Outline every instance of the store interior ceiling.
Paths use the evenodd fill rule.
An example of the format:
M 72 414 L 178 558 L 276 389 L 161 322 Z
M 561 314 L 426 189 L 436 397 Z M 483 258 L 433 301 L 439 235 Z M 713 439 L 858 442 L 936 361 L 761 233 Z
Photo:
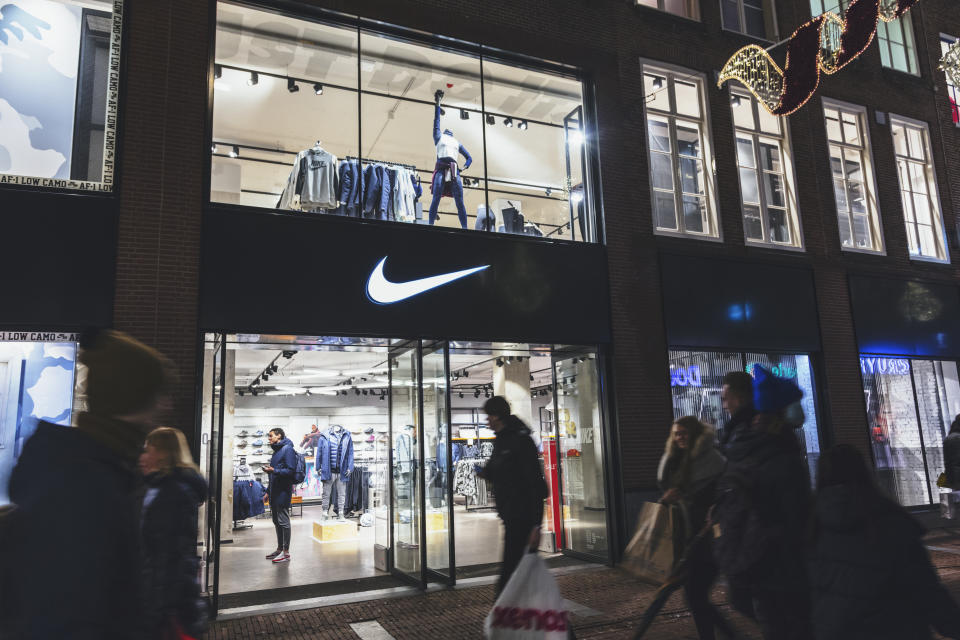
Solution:
M 415 165 L 427 181 L 435 163 L 435 146 L 432 139 L 433 95 L 438 88 L 446 91 L 441 128 L 449 128 L 473 157 L 474 165 L 462 175 L 482 180 L 485 160 L 491 201 L 499 197 L 517 199 L 516 192 L 529 193 L 523 214 L 536 222 L 568 221 L 569 209 L 563 192 L 567 174 L 563 120 L 582 104 L 580 81 L 484 60 L 484 95 L 481 101 L 480 59 L 368 34 L 361 36 L 360 87 L 366 92 L 362 98 L 362 153 L 358 153 L 358 92 L 335 87 L 358 87 L 357 32 L 240 6 L 219 3 L 215 62 L 225 66 L 215 84 L 214 113 L 214 142 L 237 144 L 296 152 L 317 143 L 340 158 L 351 156 Z M 273 206 L 285 183 L 294 156 L 242 148 L 242 158 L 217 157 L 215 182 L 227 185 L 234 174 L 247 192 L 245 204 Z M 580 146 L 571 144 L 572 185 L 580 183 Z M 465 199 L 471 215 L 483 200 L 483 191 L 468 188 Z M 531 120 L 527 128 L 507 127 L 502 116 Z M 496 115 L 494 125 L 484 124 L 480 109 Z M 252 86 L 248 69 L 281 76 L 260 75 Z M 296 92 L 291 92 L 286 77 L 299 79 Z M 312 82 L 322 82 L 323 94 L 316 95 Z M 521 182 L 537 188 L 511 186 L 506 182 Z M 498 196 L 496 188 L 515 193 Z M 278 163 L 255 162 L 254 158 Z

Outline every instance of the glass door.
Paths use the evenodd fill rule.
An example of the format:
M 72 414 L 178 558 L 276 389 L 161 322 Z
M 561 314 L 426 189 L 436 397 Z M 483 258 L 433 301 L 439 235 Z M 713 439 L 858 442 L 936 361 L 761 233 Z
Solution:
M 209 498 L 200 508 L 198 533 L 202 550 L 199 574 L 201 589 L 211 605 L 211 611 L 217 611 L 218 605 L 217 586 L 219 574 L 219 533 L 221 524 L 220 505 L 222 468 L 221 449 L 224 412 L 224 377 L 226 353 L 224 334 L 205 334 L 203 355 L 204 359 L 203 396 L 201 411 L 201 434 L 199 446 L 199 466 L 209 486 Z
M 392 560 L 391 573 L 425 587 L 421 569 L 423 565 L 421 557 L 422 501 L 423 474 L 420 463 L 423 451 L 421 420 L 419 345 L 416 341 L 400 342 L 391 348 L 389 357 L 390 367 L 390 435 L 392 447 L 392 463 L 391 484 Z
M 449 382 L 449 356 L 445 341 L 424 345 L 422 352 L 423 457 L 424 463 L 421 468 L 424 503 L 422 509 L 424 524 L 421 534 L 425 544 L 425 565 L 424 580 L 453 584 L 454 551 L 451 524 L 453 520 L 452 473 L 446 461 L 451 460 Z
M 601 394 L 599 370 L 596 352 L 584 350 L 560 350 L 553 353 L 555 420 L 560 486 L 559 506 L 563 530 L 563 551 L 594 558 L 606 558 L 609 553 L 606 478 L 604 461 Z

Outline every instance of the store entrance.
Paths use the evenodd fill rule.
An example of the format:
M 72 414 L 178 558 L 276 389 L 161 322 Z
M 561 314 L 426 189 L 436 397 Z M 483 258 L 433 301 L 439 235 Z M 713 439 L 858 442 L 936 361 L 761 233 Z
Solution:
M 482 403 L 494 394 L 506 397 L 538 444 L 552 496 L 545 515 L 542 551 L 575 554 L 603 561 L 607 554 L 608 524 L 600 385 L 595 349 L 550 345 L 237 334 L 205 335 L 204 398 L 199 442 L 202 466 L 207 472 L 212 497 L 201 516 L 201 543 L 204 549 L 204 585 L 217 610 L 403 585 L 452 584 L 460 577 L 495 573 L 501 556 L 501 531 L 492 488 L 474 473 L 492 454 L 494 434 L 487 426 Z M 306 480 L 294 488 L 291 522 L 290 562 L 277 566 L 264 557 L 278 546 L 267 491 L 270 476 L 263 471 L 273 453 L 267 434 L 279 428 L 306 461 Z

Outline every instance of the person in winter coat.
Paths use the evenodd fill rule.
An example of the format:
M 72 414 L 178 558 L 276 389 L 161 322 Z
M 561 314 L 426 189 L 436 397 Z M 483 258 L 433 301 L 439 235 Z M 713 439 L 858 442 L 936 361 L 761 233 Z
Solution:
M 277 537 L 277 549 L 265 557 L 277 564 L 291 561 L 289 551 L 291 535 L 290 510 L 297 461 L 297 455 L 292 441 L 286 437 L 282 428 L 273 428 L 268 433 L 268 440 L 274 452 L 269 465 L 263 468 L 269 475 L 269 498 L 272 517 Z
M 198 581 L 199 560 L 197 554 L 198 507 L 206 500 L 207 486 L 192 459 L 185 437 L 179 430 L 161 426 L 148 434 L 140 462 L 140 469 L 144 476 L 145 489 L 141 513 L 141 547 L 144 606 L 144 626 L 150 637 L 164 640 L 180 631 L 198 637 L 204 630 L 207 618 Z
M 477 472 L 479 476 L 491 482 L 496 499 L 496 508 L 504 526 L 504 547 L 500 578 L 497 585 L 497 595 L 503 590 L 527 549 L 540 540 L 538 534 L 533 531 L 540 526 L 543 518 L 544 504 L 548 491 L 539 462 L 537 448 L 530 435 L 531 431 L 518 417 L 512 415 L 509 403 L 502 396 L 495 396 L 485 401 L 484 408 L 490 428 L 496 433 L 492 455 L 485 466 Z
M 849 445 L 839 445 L 823 453 L 818 462 L 813 534 L 809 554 L 809 565 L 813 604 L 813 621 L 816 640 L 918 640 L 932 638 L 930 627 L 949 638 L 960 638 L 960 608 L 941 583 L 930 561 L 922 539 L 925 530 L 909 513 L 878 491 L 861 453 Z
M 810 637 L 808 592 L 804 552 L 811 497 L 808 471 L 794 429 L 803 424 L 804 416 L 799 404 L 804 393 L 792 382 L 775 376 L 760 365 L 754 365 L 754 405 L 757 412 L 750 430 L 741 432 L 726 450 L 728 469 L 718 483 L 718 502 L 711 517 L 719 526 L 720 535 L 714 541 L 715 557 L 731 583 L 731 603 L 743 614 L 758 620 L 766 640 L 802 640 Z M 724 531 L 733 532 L 738 524 L 729 520 L 729 497 L 738 493 L 748 506 L 744 511 L 746 536 L 739 531 L 724 538 Z M 748 535 L 751 542 L 748 546 L 742 544 Z
M 954 491 L 960 491 L 960 414 L 953 421 L 948 434 L 943 443 L 943 455 L 947 486 Z
M 731 371 L 724 376 L 721 392 L 723 407 L 730 415 L 730 419 L 723 425 L 719 440 L 720 450 L 724 452 L 730 442 L 736 439 L 741 432 L 750 430 L 752 421 L 756 413 L 753 401 L 753 378 L 747 373 L 743 371 Z
M 87 410 L 77 416 L 76 428 L 42 422 L 26 444 L 10 478 L 9 493 L 15 508 L 4 545 L 13 551 L 0 567 L 0 580 L 13 579 L 16 588 L 0 594 L 15 616 L 2 625 L 17 638 L 127 640 L 141 637 L 140 568 L 136 465 L 147 433 L 156 425 L 155 416 L 166 407 L 173 373 L 172 364 L 155 350 L 117 331 L 90 331 L 81 336 L 79 360 L 87 367 L 85 389 Z
M 716 448 L 714 430 L 690 415 L 675 421 L 658 467 L 658 485 L 664 493 L 660 501 L 665 504 L 679 505 L 685 525 L 682 539 L 687 543 L 704 528 L 708 511 L 714 500 L 716 484 L 726 465 L 726 461 Z M 728 626 L 709 601 L 709 592 L 717 573 L 711 550 L 710 537 L 704 536 L 688 554 L 688 576 L 684 584 L 685 594 L 701 640 L 714 640 L 716 625 L 728 631 Z

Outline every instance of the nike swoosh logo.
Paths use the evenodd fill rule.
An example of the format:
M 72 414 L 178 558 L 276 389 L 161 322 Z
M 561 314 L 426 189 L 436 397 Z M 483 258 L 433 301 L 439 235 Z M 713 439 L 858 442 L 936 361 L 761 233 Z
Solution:
M 486 269 L 491 265 L 486 265 L 449 273 L 399 283 L 388 281 L 383 272 L 387 255 L 375 266 L 368 279 L 366 289 L 368 297 L 377 304 L 391 304 L 404 300 Z

